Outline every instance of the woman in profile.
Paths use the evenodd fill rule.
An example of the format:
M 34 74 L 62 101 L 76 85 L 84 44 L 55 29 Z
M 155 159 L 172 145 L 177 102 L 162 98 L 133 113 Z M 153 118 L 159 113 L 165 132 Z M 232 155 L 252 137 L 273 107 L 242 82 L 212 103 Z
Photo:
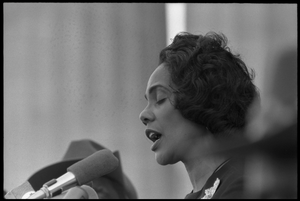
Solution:
M 146 127 L 145 134 L 153 143 L 151 149 L 155 154 L 156 161 L 162 165 L 174 164 L 180 161 L 184 164 L 193 187 L 192 191 L 185 196 L 186 199 L 211 198 L 243 198 L 243 188 L 245 176 L 243 169 L 243 161 L 230 155 L 212 154 L 212 148 L 217 144 L 238 139 L 242 137 L 248 109 L 258 95 L 257 89 L 253 83 L 254 75 L 246 66 L 244 62 L 227 47 L 227 38 L 222 34 L 210 32 L 203 36 L 182 32 L 175 37 L 172 43 L 160 52 L 158 66 L 151 75 L 148 81 L 145 96 L 148 103 L 144 110 L 140 113 L 140 119 Z

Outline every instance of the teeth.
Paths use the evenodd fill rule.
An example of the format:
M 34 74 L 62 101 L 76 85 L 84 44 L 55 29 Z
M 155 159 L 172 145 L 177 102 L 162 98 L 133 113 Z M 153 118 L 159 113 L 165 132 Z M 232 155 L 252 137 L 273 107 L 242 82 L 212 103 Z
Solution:
M 160 135 L 156 133 L 152 132 L 153 133 L 150 133 L 149 137 L 152 141 L 156 141 L 156 140 L 160 139 Z
M 150 133 L 149 137 L 152 139 L 153 138 L 154 139 L 156 134 L 154 133 Z

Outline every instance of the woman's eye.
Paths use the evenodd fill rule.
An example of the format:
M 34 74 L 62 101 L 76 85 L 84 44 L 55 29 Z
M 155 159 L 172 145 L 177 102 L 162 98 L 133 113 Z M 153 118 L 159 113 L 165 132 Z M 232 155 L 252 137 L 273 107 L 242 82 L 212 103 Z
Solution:
M 161 98 L 163 99 L 159 99 L 156 103 L 158 104 L 162 104 L 166 99 L 167 98 Z

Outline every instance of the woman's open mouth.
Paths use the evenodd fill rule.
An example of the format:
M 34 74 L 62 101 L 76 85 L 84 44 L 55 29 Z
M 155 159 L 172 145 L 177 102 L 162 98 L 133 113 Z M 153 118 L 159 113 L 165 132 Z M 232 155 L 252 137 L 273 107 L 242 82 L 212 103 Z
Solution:
M 161 138 L 162 134 L 159 133 L 155 131 L 150 129 L 146 129 L 146 132 L 145 130 L 146 135 L 151 141 L 155 142 Z
M 161 140 L 162 134 L 154 130 L 150 129 L 146 129 L 146 132 L 145 130 L 146 135 L 153 143 L 152 147 L 151 145 L 151 150 L 154 151 L 157 149 L 160 143 L 159 143 Z

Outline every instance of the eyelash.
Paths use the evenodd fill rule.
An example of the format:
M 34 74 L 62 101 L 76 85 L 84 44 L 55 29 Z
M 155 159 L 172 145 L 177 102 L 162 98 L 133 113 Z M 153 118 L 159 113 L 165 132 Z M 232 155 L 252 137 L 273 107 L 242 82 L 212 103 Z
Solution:
M 162 104 L 166 99 L 167 98 L 163 98 L 161 99 L 155 103 L 159 104 L 158 105 Z

